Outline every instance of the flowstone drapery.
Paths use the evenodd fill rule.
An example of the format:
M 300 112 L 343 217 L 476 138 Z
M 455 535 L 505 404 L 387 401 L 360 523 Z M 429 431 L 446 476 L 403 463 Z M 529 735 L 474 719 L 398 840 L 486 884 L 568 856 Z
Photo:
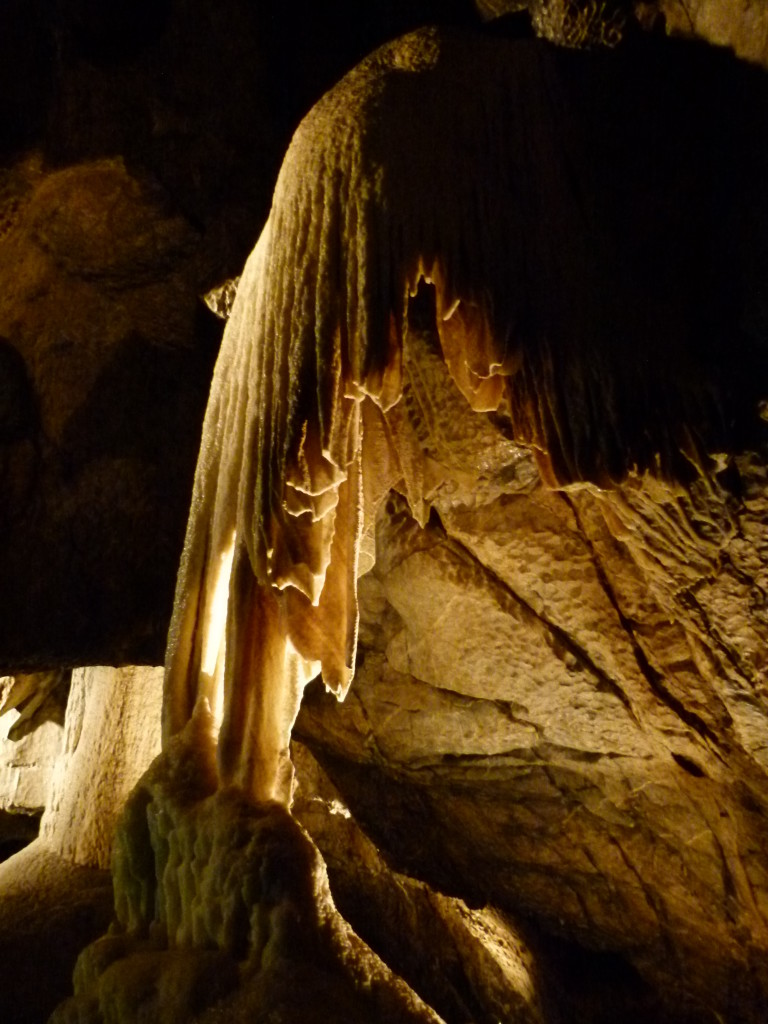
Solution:
M 407 304 L 422 279 L 432 284 L 443 359 L 472 409 L 495 413 L 500 428 L 534 449 L 545 478 L 554 483 L 616 481 L 632 468 L 681 477 L 707 471 L 707 452 L 723 451 L 736 414 L 700 383 L 703 367 L 717 361 L 730 309 L 711 305 L 701 289 L 734 255 L 694 244 L 704 225 L 728 217 L 729 199 L 718 169 L 694 168 L 686 89 L 662 54 L 640 48 L 590 59 L 542 45 L 424 30 L 378 50 L 321 100 L 297 131 L 283 165 L 268 222 L 245 271 L 216 370 L 206 419 L 168 649 L 164 725 L 166 742 L 184 727 L 201 697 L 220 709 L 219 766 L 222 784 L 237 784 L 258 799 L 290 800 L 289 736 L 305 683 L 320 671 L 327 687 L 343 698 L 354 670 L 357 616 L 356 579 L 377 505 L 391 485 L 403 488 L 421 520 L 425 513 L 420 461 L 400 407 Z M 668 217 L 661 233 L 654 189 L 633 190 L 645 177 L 664 180 Z M 671 111 L 660 123 L 647 119 L 656 97 Z M 747 400 L 738 415 L 751 423 L 756 411 Z

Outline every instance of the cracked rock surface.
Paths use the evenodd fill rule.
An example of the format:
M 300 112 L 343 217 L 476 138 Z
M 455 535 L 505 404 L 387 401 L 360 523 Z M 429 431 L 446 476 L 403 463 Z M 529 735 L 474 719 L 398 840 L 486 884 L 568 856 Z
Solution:
M 306 698 L 296 729 L 393 867 L 473 902 L 525 917 L 548 932 L 592 949 L 620 955 L 682 1020 L 762 1021 L 768 1009 L 768 894 L 766 768 L 768 733 L 766 579 L 768 488 L 764 451 L 743 452 L 700 469 L 686 485 L 635 474 L 608 490 L 585 484 L 554 491 L 541 483 L 529 454 L 494 461 L 492 445 L 482 444 L 487 457 L 472 488 L 460 460 L 444 458 L 429 423 L 423 427 L 425 450 L 434 456 L 430 519 L 422 530 L 405 500 L 393 491 L 378 518 L 376 567 L 361 580 L 360 664 L 350 694 L 340 707 L 317 686 Z

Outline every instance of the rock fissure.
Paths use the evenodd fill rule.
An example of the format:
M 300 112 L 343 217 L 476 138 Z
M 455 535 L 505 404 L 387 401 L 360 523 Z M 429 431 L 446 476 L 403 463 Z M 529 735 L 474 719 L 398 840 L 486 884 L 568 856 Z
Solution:
M 677 595 L 681 604 L 698 618 L 701 624 L 701 635 L 704 640 L 713 641 L 715 650 L 720 652 L 736 673 L 741 681 L 749 684 L 751 673 L 748 666 L 744 662 L 735 646 L 728 642 L 719 629 L 710 619 L 705 609 L 697 598 L 693 588 L 688 588 Z
M 684 703 L 673 695 L 664 684 L 662 674 L 654 668 L 642 644 L 636 635 L 637 623 L 633 623 L 623 610 L 598 556 L 594 549 L 594 545 L 587 532 L 582 527 L 582 533 L 590 550 L 597 577 L 618 617 L 622 627 L 628 638 L 638 667 L 652 692 L 682 721 L 696 733 L 715 747 L 719 746 L 719 740 L 709 726 L 694 712 L 685 707 Z M 570 506 L 577 521 L 581 522 L 578 509 L 573 502 L 569 501 Z
M 639 726 L 640 722 L 633 707 L 631 699 L 617 681 L 611 678 L 591 657 L 586 649 L 581 645 L 566 631 L 533 606 L 487 565 L 482 562 L 475 554 L 448 535 L 450 549 L 456 552 L 460 557 L 477 566 L 488 580 L 490 590 L 498 592 L 519 605 L 533 618 L 540 622 L 551 636 L 551 646 L 557 652 L 558 648 L 567 652 L 576 660 L 577 664 L 588 669 L 596 679 L 598 687 L 602 687 L 623 705 L 635 725 Z

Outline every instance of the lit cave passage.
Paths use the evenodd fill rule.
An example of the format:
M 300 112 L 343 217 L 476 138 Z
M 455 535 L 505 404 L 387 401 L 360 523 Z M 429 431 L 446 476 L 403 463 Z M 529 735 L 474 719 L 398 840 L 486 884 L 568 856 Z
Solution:
M 53 1011 L 52 1024 L 158 1021 L 523 1021 L 762 1021 L 768 1008 L 768 960 L 765 772 L 768 762 L 765 427 L 768 245 L 768 152 L 753 128 L 768 109 L 763 72 L 704 46 L 631 34 L 617 49 L 573 50 L 504 32 L 421 29 L 375 51 L 317 103 L 298 128 L 281 167 L 268 220 L 240 280 L 210 389 L 164 668 L 76 671 L 39 838 L 3 865 L 0 886 L 23 909 L 28 877 L 54 902 L 105 882 L 96 870 L 111 865 L 115 916 L 77 958 L 73 995 Z M 6 685 L 9 708 L 62 682 L 20 675 Z M 88 173 L 119 191 L 122 171 L 103 163 Z M 44 179 L 29 201 L 38 238 Z

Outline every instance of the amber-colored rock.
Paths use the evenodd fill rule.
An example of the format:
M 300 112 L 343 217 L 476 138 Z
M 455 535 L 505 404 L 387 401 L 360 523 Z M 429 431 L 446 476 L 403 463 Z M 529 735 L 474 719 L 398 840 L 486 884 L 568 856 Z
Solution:
M 3 1020 L 17 1024 L 44 1024 L 57 1005 L 71 990 L 72 971 L 80 949 L 103 932 L 109 925 L 113 896 L 109 871 L 71 863 L 37 840 L 0 866 L 0 886 L 2 890 L 2 907 L 0 911 L 0 952 L 8 976 L 0 996 L 0 1010 Z
M 293 749 L 299 783 L 293 814 L 310 834 L 325 858 L 334 900 L 356 930 L 446 1021 L 471 1020 L 477 1023 L 512 1019 L 520 1024 L 544 1024 L 551 1004 L 551 979 L 541 970 L 540 950 L 531 940 L 531 931 L 491 907 L 468 906 L 463 900 L 441 894 L 425 883 L 391 870 L 373 843 L 364 835 L 337 791 L 307 749 L 295 741 Z
M 63 721 L 68 685 L 61 677 L 70 674 L 55 672 L 42 679 L 38 676 L 0 679 L 0 692 L 5 698 L 1 705 L 4 713 L 0 720 L 0 861 L 5 860 L 35 838 L 38 833 L 41 815 L 49 797 L 54 769 L 63 741 Z M 21 700 L 21 712 L 14 701 Z
M 45 720 L 16 743 L 6 742 L 3 747 L 15 746 L 18 761 L 45 752 L 48 760 L 11 775 L 7 766 L 0 777 L 3 783 L 17 782 L 15 793 L 4 793 L 4 802 L 13 797 L 22 810 L 31 790 L 45 808 L 39 837 L 0 865 L 0 950 L 10 981 L 0 989 L 0 1019 L 17 1024 L 41 1024 L 71 989 L 71 976 L 79 950 L 108 928 L 113 902 L 112 885 L 108 870 L 115 826 L 126 796 L 159 747 L 159 702 L 163 671 L 151 668 L 114 669 L 101 667 L 74 671 L 64 728 Z M 60 733 L 53 758 L 49 748 L 51 728 Z M 41 782 L 48 783 L 43 794 Z
M 612 492 L 589 488 L 555 493 L 533 484 L 475 508 L 448 505 L 425 531 L 418 528 L 401 502 L 391 502 L 379 525 L 377 567 L 361 581 L 362 657 L 354 686 L 341 709 L 318 691 L 302 710 L 298 732 L 320 758 L 351 808 L 395 865 L 440 887 L 513 914 L 531 915 L 548 930 L 598 950 L 619 952 L 673 1008 L 686 1008 L 696 1020 L 710 1007 L 728 1020 L 762 1021 L 768 1001 L 768 867 L 761 852 L 766 844 L 765 763 L 768 711 L 763 676 L 768 633 L 759 594 L 765 570 L 758 545 L 746 542 L 765 515 L 764 471 L 755 458 L 735 460 L 741 499 L 713 480 L 693 493 L 634 477 Z
M 656 6 L 664 12 L 668 31 L 683 35 L 694 34 L 716 45 L 730 47 L 740 58 L 768 66 L 768 14 L 764 4 L 750 0 L 743 2 L 732 0 L 694 0 L 684 3 L 679 0 L 663 0 Z M 653 5 L 640 3 L 640 7 L 652 8 Z
M 97 1024 L 151 1019 L 208 1024 L 218 1021 L 289 1024 L 293 1021 L 386 1024 L 391 1021 L 438 1024 L 440 1018 L 360 940 L 334 907 L 323 862 L 316 848 L 283 807 L 275 804 L 256 807 L 234 789 L 217 790 L 210 716 L 199 711 L 189 725 L 152 764 L 131 795 L 117 832 L 113 865 L 116 921 L 111 933 L 83 951 L 75 972 L 75 997 L 61 1006 L 50 1020 L 56 1024 Z

